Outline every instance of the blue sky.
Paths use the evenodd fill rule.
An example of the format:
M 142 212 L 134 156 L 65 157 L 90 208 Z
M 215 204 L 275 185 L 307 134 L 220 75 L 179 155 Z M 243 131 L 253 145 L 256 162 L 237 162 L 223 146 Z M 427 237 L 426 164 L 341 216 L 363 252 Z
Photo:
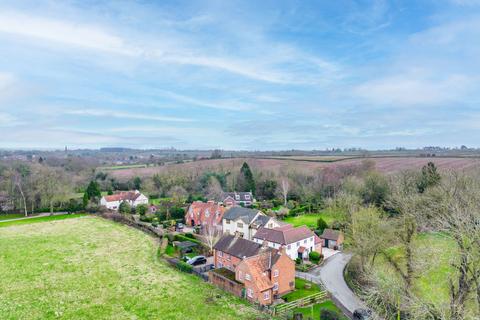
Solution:
M 433 145 L 452 146 L 466 145 L 480 147 L 480 0 L 427 1 L 86 1 L 0 1 L 0 148 L 94 148 L 108 146 L 147 148 L 214 148 L 260 150 L 299 149 L 320 149 L 336 147 L 390 148 Z

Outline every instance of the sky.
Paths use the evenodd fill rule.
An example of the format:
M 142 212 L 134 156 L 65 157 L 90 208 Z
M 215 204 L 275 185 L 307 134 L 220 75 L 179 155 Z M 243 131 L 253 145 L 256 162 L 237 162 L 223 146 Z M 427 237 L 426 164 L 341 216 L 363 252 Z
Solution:
M 252 150 L 318 149 L 359 147 L 368 149 L 411 148 L 427 146 L 480 146 L 480 0 L 364 1 L 243 1 L 90 1 L 0 1 L 0 148 L 90 148 L 109 147 Z

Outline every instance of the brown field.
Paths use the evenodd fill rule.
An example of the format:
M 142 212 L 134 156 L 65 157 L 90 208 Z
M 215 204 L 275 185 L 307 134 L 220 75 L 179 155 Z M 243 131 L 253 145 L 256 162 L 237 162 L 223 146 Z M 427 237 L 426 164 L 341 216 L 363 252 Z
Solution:
M 339 160 L 332 162 L 317 162 L 311 159 L 300 160 L 244 158 L 205 160 L 180 164 L 172 164 L 163 166 L 142 168 L 131 168 L 113 171 L 108 173 L 118 179 L 123 180 L 132 178 L 136 176 L 143 177 L 147 177 L 159 173 L 169 171 L 177 171 L 199 173 L 207 170 L 218 171 L 238 171 L 244 161 L 247 161 L 252 168 L 264 170 L 279 171 L 289 168 L 293 168 L 303 170 L 313 170 L 323 168 L 333 168 L 341 166 L 351 166 L 358 165 L 366 159 L 373 161 L 377 170 L 384 173 L 392 173 L 408 169 L 419 169 L 430 161 L 435 163 L 441 169 L 465 170 L 476 167 L 480 168 L 480 158 L 431 158 L 409 157 L 382 157 L 380 158 L 363 158 Z

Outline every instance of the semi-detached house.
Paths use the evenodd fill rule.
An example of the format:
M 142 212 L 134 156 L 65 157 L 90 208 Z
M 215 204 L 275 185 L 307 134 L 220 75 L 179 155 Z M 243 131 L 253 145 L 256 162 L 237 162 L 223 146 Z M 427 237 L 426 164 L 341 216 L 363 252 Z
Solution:
M 214 247 L 214 259 L 215 269 L 209 272 L 209 280 L 217 286 L 238 296 L 246 298 L 250 301 L 265 305 L 272 304 L 275 298 L 294 290 L 295 282 L 295 264 L 286 254 L 283 247 L 279 250 L 268 247 L 266 244 L 260 244 L 232 235 L 224 235 L 217 243 Z
M 251 240 L 259 228 L 263 227 L 270 228 L 274 228 L 279 226 L 279 223 L 274 218 L 266 216 L 265 214 L 258 210 L 240 207 L 232 207 L 225 212 L 222 221 L 223 233 L 233 235 L 237 234 L 241 237 L 246 239 Z

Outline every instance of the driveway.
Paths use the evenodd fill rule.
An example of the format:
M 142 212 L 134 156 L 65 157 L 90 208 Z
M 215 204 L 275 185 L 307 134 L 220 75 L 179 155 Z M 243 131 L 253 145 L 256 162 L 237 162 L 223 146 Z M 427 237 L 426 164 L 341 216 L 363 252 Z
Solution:
M 351 255 L 340 252 L 327 259 L 323 265 L 307 273 L 297 272 L 297 276 L 304 278 L 318 284 L 322 284 L 332 296 L 334 301 L 339 303 L 344 311 L 346 311 L 350 317 L 357 308 L 366 308 L 362 301 L 352 292 L 344 280 L 343 273 L 345 267 L 351 258 Z

